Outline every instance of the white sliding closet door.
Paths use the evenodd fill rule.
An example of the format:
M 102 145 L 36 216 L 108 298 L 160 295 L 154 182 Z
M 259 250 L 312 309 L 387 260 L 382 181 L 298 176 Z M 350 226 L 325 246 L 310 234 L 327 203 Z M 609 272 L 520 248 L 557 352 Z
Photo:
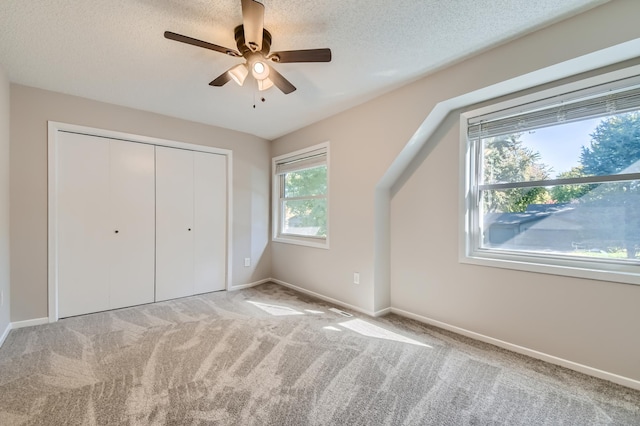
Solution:
M 110 142 L 111 200 L 112 246 L 110 283 L 110 309 L 154 302 L 155 241 L 155 207 L 154 146 L 113 140 Z
M 155 211 L 154 192 L 154 146 L 71 133 L 59 132 L 57 153 L 58 283 L 59 316 L 64 317 L 152 302 L 154 298 L 154 215 Z
M 194 152 L 194 208 L 195 244 L 194 257 L 195 279 L 195 294 L 223 290 L 226 286 L 226 233 L 227 189 L 226 156 L 200 152 Z
M 156 147 L 156 302 L 190 295 L 194 294 L 194 158 L 192 151 L 163 147 Z

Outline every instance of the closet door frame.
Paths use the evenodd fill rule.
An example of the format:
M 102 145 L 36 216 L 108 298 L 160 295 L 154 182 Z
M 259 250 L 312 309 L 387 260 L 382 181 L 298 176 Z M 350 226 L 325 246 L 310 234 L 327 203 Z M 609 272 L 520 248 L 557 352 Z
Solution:
M 58 187 L 57 181 L 58 171 L 58 136 L 60 132 L 76 133 L 156 146 L 161 146 L 222 155 L 226 157 L 226 171 L 227 177 L 226 184 L 227 199 L 226 222 L 226 278 L 225 289 L 230 290 L 232 279 L 232 228 L 233 206 L 232 177 L 233 173 L 232 162 L 232 151 L 230 150 L 151 137 L 52 121 L 48 121 L 48 318 L 50 323 L 58 320 L 58 225 L 57 209 Z

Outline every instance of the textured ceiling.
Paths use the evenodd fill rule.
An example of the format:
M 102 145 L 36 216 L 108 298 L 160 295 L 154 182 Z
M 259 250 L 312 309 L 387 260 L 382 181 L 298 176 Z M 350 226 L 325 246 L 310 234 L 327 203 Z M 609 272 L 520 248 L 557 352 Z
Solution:
M 259 93 L 249 79 L 242 88 L 231 82 L 221 88 L 209 87 L 208 82 L 241 60 L 218 53 L 165 39 L 162 32 L 168 30 L 235 49 L 233 29 L 242 22 L 240 0 L 1 0 L 0 5 L 0 62 L 12 82 L 84 97 L 241 131 L 272 139 L 356 105 L 459 59 L 605 2 L 596 0 L 265 0 L 265 27 L 273 36 L 272 51 L 330 47 L 333 53 L 332 63 L 296 64 L 275 64 L 276 68 L 299 89 L 286 97 L 275 88 Z

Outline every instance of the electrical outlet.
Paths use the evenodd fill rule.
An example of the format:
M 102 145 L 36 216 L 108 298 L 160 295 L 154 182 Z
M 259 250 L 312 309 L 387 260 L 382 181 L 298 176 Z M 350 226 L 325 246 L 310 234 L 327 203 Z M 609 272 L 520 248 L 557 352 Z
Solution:
M 353 280 L 354 284 L 359 284 L 360 282 L 360 274 L 358 272 L 354 272 L 353 276 Z
M 251 259 L 249 258 L 245 258 L 244 261 L 244 266 L 247 267 L 251 266 Z

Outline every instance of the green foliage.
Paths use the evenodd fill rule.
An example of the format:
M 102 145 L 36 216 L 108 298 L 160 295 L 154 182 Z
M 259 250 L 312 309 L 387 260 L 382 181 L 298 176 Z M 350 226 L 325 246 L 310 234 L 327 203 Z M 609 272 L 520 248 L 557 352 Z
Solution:
M 601 175 L 616 174 L 624 172 L 638 172 L 640 168 L 636 163 L 640 160 L 640 111 L 616 115 L 602 120 L 591 135 L 591 141 L 589 147 L 582 147 L 580 161 L 587 175 Z
M 549 177 L 550 168 L 540 161 L 540 154 L 524 146 L 520 138 L 520 134 L 514 134 L 484 139 L 483 166 L 485 183 L 519 182 L 543 180 Z M 488 191 L 485 197 L 485 212 L 523 212 L 529 204 L 539 204 L 551 202 L 548 192 L 543 186 L 536 188 L 516 188 L 498 191 Z
M 314 236 L 319 236 L 326 237 L 327 229 L 327 205 L 326 198 L 304 198 L 326 195 L 327 191 L 327 170 L 326 165 L 308 169 L 287 173 L 284 176 L 284 194 L 286 198 L 302 197 L 294 200 L 287 200 L 285 207 L 285 217 L 290 226 L 297 228 L 318 228 Z
M 285 198 L 321 195 L 327 194 L 327 169 L 325 165 L 317 167 L 286 173 L 285 178 Z
M 616 115 L 602 120 L 591 135 L 591 140 L 589 146 L 583 146 L 580 159 L 585 175 L 590 176 L 610 175 L 624 173 L 640 172 L 640 112 L 635 112 Z M 637 181 L 623 181 L 599 186 L 597 190 L 592 192 L 584 199 L 591 201 L 606 200 L 607 204 L 618 205 L 629 205 L 634 198 L 630 198 L 629 193 L 640 193 L 640 188 Z
M 580 184 L 568 184 L 566 185 L 562 185 L 554 186 L 551 190 L 551 197 L 554 203 L 570 203 L 579 200 L 596 187 L 598 185 Z M 558 174 L 556 178 L 560 179 L 579 178 L 585 176 L 583 166 L 571 167 L 571 170 L 564 172 Z
M 509 203 L 504 211 L 513 212 L 522 212 L 526 211 L 527 207 L 532 204 L 546 204 L 550 202 L 549 195 L 547 189 L 542 187 L 537 187 L 533 188 L 513 189 L 506 191 L 509 198 Z

